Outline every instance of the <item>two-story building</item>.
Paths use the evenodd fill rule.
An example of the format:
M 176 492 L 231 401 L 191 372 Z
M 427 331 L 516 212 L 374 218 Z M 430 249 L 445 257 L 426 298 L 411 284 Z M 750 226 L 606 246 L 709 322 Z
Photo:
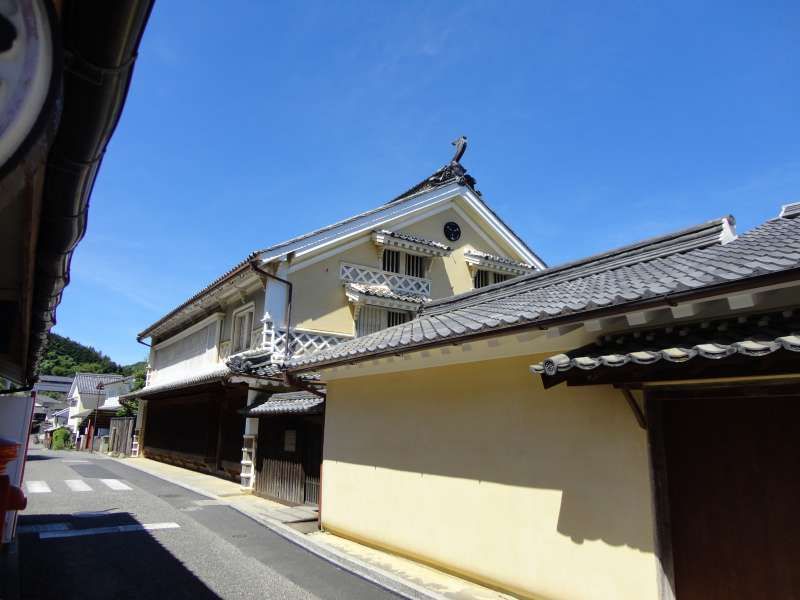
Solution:
M 242 486 L 260 494 L 290 502 L 316 503 L 323 430 L 324 390 L 314 386 L 313 380 L 287 381 L 277 368 L 289 357 L 312 352 L 409 321 L 425 303 L 545 268 L 541 260 L 488 205 L 459 161 L 463 144 L 452 161 L 418 184 L 390 201 L 334 224 L 250 254 L 237 265 L 139 334 L 139 340 L 151 339 L 147 386 L 131 395 L 142 400 L 143 421 L 142 446 L 147 457 L 241 480 Z
M 800 478 L 800 206 L 797 202 L 750 231 L 738 235 L 729 216 L 424 306 L 414 321 L 318 352 L 290 359 L 283 367 L 289 378 L 311 373 L 326 386 L 321 528 L 340 536 L 387 550 L 525 598 L 672 600 L 740 598 L 797 598 L 800 587 Z
M 106 402 L 111 398 L 116 398 L 129 392 L 133 383 L 133 378 L 114 374 L 76 373 L 67 396 L 69 412 L 67 421 L 67 425 L 76 437 L 76 448 L 81 449 L 88 448 L 94 440 L 108 433 L 109 407 Z M 119 407 L 118 402 L 114 408 L 115 412 Z

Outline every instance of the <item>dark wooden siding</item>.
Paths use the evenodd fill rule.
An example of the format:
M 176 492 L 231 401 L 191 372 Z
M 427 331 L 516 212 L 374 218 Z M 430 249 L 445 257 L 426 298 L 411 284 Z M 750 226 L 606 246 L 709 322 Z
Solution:
M 318 504 L 322 439 L 322 418 L 318 416 L 309 417 L 295 416 L 261 417 L 259 424 L 259 436 L 256 466 L 255 492 L 260 495 L 292 504 Z M 287 449 L 287 432 L 294 432 L 294 449 Z
M 214 384 L 181 395 L 163 396 L 148 400 L 143 450 L 145 456 L 159 460 L 236 479 L 240 468 L 242 440 L 245 418 L 237 412 L 246 405 L 246 386 L 225 386 Z

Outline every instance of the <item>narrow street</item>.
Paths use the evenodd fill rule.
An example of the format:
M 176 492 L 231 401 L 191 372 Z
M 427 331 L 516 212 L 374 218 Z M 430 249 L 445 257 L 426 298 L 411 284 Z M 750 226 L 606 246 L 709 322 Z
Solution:
M 29 454 L 24 483 L 29 507 L 20 515 L 19 530 L 22 599 L 190 598 L 287 598 L 354 599 L 393 598 L 398 597 L 305 551 L 228 506 L 109 459 L 84 452 L 62 452 L 34 449 Z

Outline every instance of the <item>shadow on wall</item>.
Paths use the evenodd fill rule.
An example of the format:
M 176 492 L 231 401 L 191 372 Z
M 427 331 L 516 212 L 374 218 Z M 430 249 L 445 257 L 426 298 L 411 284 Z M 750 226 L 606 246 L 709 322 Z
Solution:
M 554 490 L 562 494 L 556 530 L 576 543 L 598 539 L 615 546 L 625 545 L 647 552 L 653 552 L 652 529 L 641 524 L 651 522 L 650 493 L 646 435 L 638 426 L 620 391 L 603 387 L 569 388 L 562 386 L 544 391 L 539 378 L 530 374 L 528 366 L 536 357 L 505 359 L 334 382 L 330 385 L 326 413 L 325 460 L 435 476 L 473 480 L 529 489 Z M 513 504 L 525 498 L 524 489 L 507 496 Z M 489 515 L 495 507 L 485 507 Z
M 49 539 L 40 539 L 38 533 L 19 533 L 21 598 L 80 598 L 84 600 L 106 600 L 112 598 L 162 598 L 194 600 L 210 600 L 220 598 L 145 530 L 115 534 L 105 534 Z M 68 514 L 26 515 L 20 517 L 20 527 L 67 522 L 72 529 L 77 529 L 140 524 L 130 513 L 111 513 L 83 518 Z

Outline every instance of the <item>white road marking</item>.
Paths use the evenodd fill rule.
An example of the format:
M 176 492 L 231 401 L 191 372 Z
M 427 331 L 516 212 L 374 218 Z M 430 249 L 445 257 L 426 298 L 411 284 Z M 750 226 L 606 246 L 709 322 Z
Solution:
M 80 460 L 64 459 L 63 462 L 66 463 L 85 464 L 91 462 L 88 460 Z
M 117 479 L 100 479 L 101 483 L 102 482 L 111 489 L 116 491 L 131 490 L 132 488 Z
M 70 529 L 70 523 L 46 523 L 44 524 L 21 525 L 17 527 L 18 534 L 36 533 L 52 531 L 65 531 Z
M 48 484 L 44 481 L 29 481 L 24 484 L 29 494 L 44 493 L 51 493 L 51 489 Z
M 119 533 L 181 528 L 179 524 L 172 522 L 165 522 L 163 523 L 141 524 L 135 524 L 84 529 L 79 529 L 59 531 L 47 531 L 39 533 L 40 539 L 47 539 L 64 538 L 84 536 L 113 533 Z
M 72 492 L 88 492 L 93 490 L 84 480 L 76 479 L 78 480 L 65 480 L 66 484 Z

